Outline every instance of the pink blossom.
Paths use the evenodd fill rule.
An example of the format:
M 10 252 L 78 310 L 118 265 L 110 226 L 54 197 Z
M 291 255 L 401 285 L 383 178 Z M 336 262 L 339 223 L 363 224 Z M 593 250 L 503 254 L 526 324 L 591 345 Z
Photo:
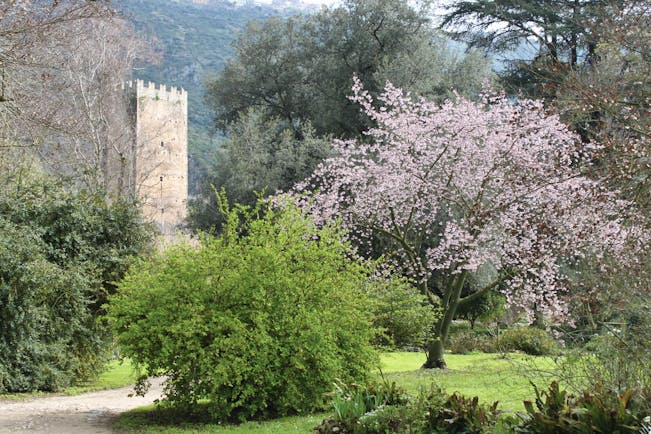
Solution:
M 577 258 L 589 252 L 608 251 L 615 254 L 622 252 L 632 236 L 641 236 L 622 224 L 620 216 L 627 212 L 628 203 L 616 200 L 616 194 L 604 190 L 599 182 L 583 176 L 581 172 L 598 146 L 578 147 L 578 138 L 564 126 L 556 115 L 547 113 L 541 101 L 519 100 L 515 104 L 502 95 L 484 95 L 482 102 L 476 103 L 459 97 L 440 106 L 424 100 L 415 101 L 389 83 L 376 102 L 356 79 L 352 98 L 376 125 L 367 131 L 365 140 L 335 142 L 337 155 L 320 165 L 313 177 L 296 186 L 293 193 L 317 190 L 310 205 L 317 222 L 340 218 L 361 243 L 379 235 L 388 239 L 391 250 L 385 252 L 406 269 L 407 274 L 425 283 L 436 273 L 452 277 L 463 272 L 474 272 L 484 266 L 491 266 L 503 282 L 502 286 L 509 303 L 522 307 L 531 315 L 533 305 L 550 317 L 562 317 L 566 311 L 561 298 L 566 282 L 559 266 L 559 258 Z

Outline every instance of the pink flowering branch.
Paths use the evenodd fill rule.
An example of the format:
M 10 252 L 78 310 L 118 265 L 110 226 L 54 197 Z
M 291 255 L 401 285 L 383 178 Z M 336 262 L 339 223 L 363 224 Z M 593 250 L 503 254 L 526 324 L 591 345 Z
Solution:
M 296 187 L 294 192 L 308 192 L 319 186 L 310 206 L 317 222 L 340 217 L 360 244 L 369 243 L 373 237 L 382 237 L 388 246 L 386 251 L 433 301 L 442 307 L 442 317 L 434 327 L 436 336 L 429 346 L 427 367 L 444 366 L 442 354 L 450 323 L 459 305 L 470 302 L 489 290 L 497 288 L 503 291 L 509 304 L 522 308 L 531 319 L 536 309 L 550 318 L 562 319 L 566 313 L 563 298 L 566 282 L 559 263 L 592 252 L 607 251 L 615 256 L 623 253 L 632 236 L 641 235 L 623 224 L 621 216 L 628 211 L 629 203 L 616 200 L 616 193 L 607 191 L 598 181 L 585 177 L 581 169 L 590 165 L 591 149 L 577 147 L 578 140 L 560 121 L 558 116 L 547 113 L 540 101 L 523 100 L 513 103 L 502 96 L 484 95 L 481 103 L 475 103 L 459 97 L 440 106 L 424 100 L 414 101 L 389 83 L 376 102 L 356 78 L 352 98 L 375 124 L 361 141 L 334 142 L 337 154 L 320 165 L 313 176 Z M 491 267 L 494 276 L 479 291 L 464 298 L 460 296 L 467 279 L 481 267 Z

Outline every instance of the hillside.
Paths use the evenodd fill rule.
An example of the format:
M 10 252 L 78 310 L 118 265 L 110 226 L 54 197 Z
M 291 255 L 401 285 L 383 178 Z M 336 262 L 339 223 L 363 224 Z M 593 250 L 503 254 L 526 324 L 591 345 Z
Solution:
M 157 50 L 162 54 L 161 62 L 156 65 L 144 65 L 134 70 L 134 78 L 158 82 L 185 88 L 189 95 L 189 147 L 191 163 L 191 176 L 196 173 L 197 166 L 201 166 L 205 156 L 211 152 L 212 115 L 203 98 L 205 77 L 219 72 L 233 53 L 231 44 L 240 29 L 250 20 L 263 20 L 271 16 L 286 13 L 268 6 L 249 3 L 241 5 L 222 0 L 199 1 L 195 0 L 114 0 L 114 6 L 131 20 L 139 31 L 143 32 L 147 38 L 153 41 Z
M 239 6 L 227 1 L 213 0 L 205 4 L 195 2 L 191 0 L 115 0 L 114 5 L 135 23 L 136 28 L 153 41 L 156 47 L 162 54 L 162 62 L 157 65 L 143 65 L 142 69 L 134 70 L 134 75 L 138 78 L 184 87 L 189 92 L 190 106 L 189 121 L 192 126 L 208 127 L 211 123 L 210 115 L 203 103 L 203 83 L 206 75 L 219 72 L 232 54 L 231 44 L 238 32 L 248 21 L 265 19 L 279 13 L 270 7 L 250 5 Z

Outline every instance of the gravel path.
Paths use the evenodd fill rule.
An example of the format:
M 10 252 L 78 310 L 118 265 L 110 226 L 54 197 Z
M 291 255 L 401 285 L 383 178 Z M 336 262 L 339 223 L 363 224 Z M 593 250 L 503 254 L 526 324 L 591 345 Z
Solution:
M 145 397 L 129 396 L 133 391 L 132 386 L 111 390 L 92 392 L 75 396 L 56 396 L 37 398 L 21 401 L 0 401 L 0 434 L 11 433 L 83 434 L 102 434 L 113 433 L 111 426 L 114 419 L 119 413 L 138 407 L 151 404 L 155 399 L 160 398 L 162 391 L 161 379 L 155 379 Z

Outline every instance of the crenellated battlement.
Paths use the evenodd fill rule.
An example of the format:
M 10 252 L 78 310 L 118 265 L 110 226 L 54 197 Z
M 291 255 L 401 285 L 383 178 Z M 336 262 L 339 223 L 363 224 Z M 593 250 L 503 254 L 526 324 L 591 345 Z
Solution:
M 123 89 L 135 90 L 137 97 L 147 97 L 152 99 L 169 101 L 172 102 L 187 102 L 187 92 L 183 88 L 179 88 L 172 86 L 168 89 L 165 84 L 160 84 L 158 85 L 152 82 L 146 82 L 142 80 L 137 80 L 133 81 L 129 81 L 123 84 Z

